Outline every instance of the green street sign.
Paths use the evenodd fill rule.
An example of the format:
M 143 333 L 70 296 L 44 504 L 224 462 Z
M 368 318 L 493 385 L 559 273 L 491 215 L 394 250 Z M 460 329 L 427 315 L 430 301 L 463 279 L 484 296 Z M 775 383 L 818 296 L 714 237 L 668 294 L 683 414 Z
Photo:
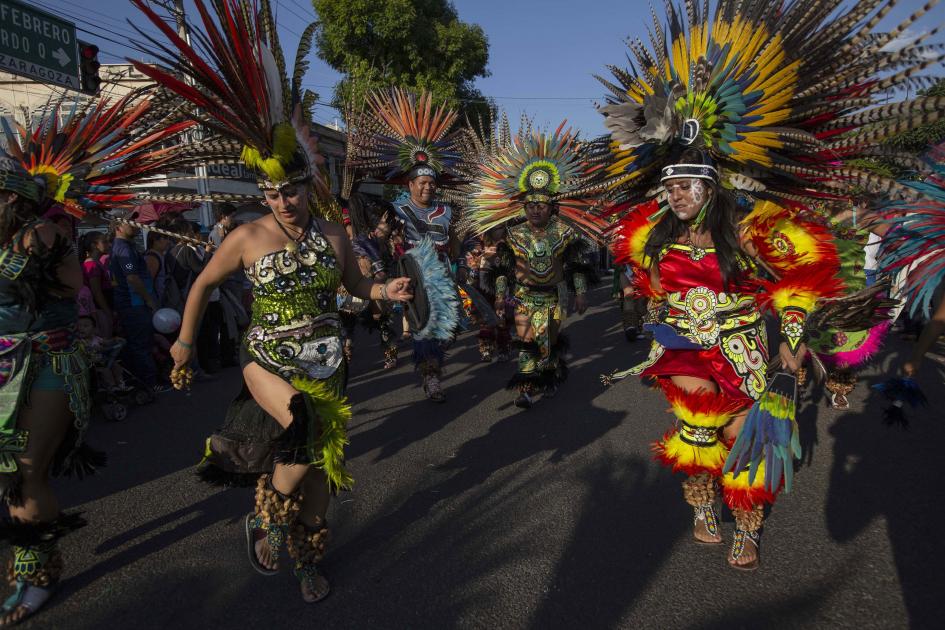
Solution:
M 78 50 L 75 25 L 47 12 L 35 8 L 15 0 L 0 0 L 0 70 L 46 83 L 53 84 L 76 90 L 80 88 Z

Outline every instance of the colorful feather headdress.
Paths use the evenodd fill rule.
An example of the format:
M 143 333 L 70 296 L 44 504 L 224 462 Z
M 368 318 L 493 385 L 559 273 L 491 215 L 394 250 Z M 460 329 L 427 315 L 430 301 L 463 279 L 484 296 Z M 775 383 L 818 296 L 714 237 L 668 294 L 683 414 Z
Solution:
M 913 202 L 892 202 L 879 211 L 886 215 L 885 222 L 891 226 L 881 244 L 878 259 L 878 265 L 881 272 L 900 276 L 902 280 L 899 297 L 906 299 L 913 315 L 921 309 L 926 318 L 931 317 L 931 306 L 936 290 L 945 279 L 945 142 L 931 148 L 923 159 L 932 172 L 924 181 L 902 181 L 903 185 L 911 188 L 922 196 Z
M 65 106 L 63 100 L 50 104 L 36 123 L 29 128 L 4 118 L 0 122 L 5 140 L 3 156 L 17 162 L 29 179 L 29 186 L 23 190 L 8 187 L 37 202 L 41 210 L 52 203 L 58 203 L 77 218 L 82 218 L 86 212 L 132 207 L 144 199 L 155 200 L 141 185 L 153 177 L 193 164 L 193 151 L 176 142 L 165 148 L 162 143 L 174 140 L 197 123 L 190 121 L 176 121 L 147 95 L 135 92 L 115 101 L 104 97 L 81 106 L 75 101 Z
M 363 175 L 379 176 L 391 184 L 405 184 L 412 176 L 427 175 L 435 177 L 441 186 L 456 186 L 459 182 L 457 175 L 462 168 L 461 156 L 458 145 L 459 135 L 454 129 L 457 112 L 442 105 L 434 108 L 432 96 L 428 91 L 416 95 L 400 88 L 372 92 L 368 99 L 368 108 L 356 114 L 349 114 L 348 167 Z
M 167 89 L 183 98 L 196 108 L 192 115 L 221 138 L 216 143 L 227 148 L 232 162 L 238 159 L 257 172 L 261 189 L 277 189 L 288 184 L 311 180 L 317 196 L 325 200 L 330 194 L 322 169 L 324 159 L 309 128 L 315 94 L 302 88 L 302 79 L 308 67 L 307 59 L 316 25 L 311 23 L 303 32 L 290 81 L 268 0 L 248 2 L 244 0 L 212 0 L 213 16 L 202 0 L 194 0 L 203 28 L 193 27 L 191 34 L 196 43 L 196 49 L 189 44 L 142 0 L 131 0 L 170 41 L 170 47 L 139 31 L 150 43 L 138 45 L 159 61 L 157 65 L 130 60 L 137 69 Z
M 558 206 L 560 217 L 578 229 L 595 236 L 608 226 L 589 211 L 595 200 L 591 183 L 603 165 L 591 161 L 575 133 L 562 122 L 552 135 L 533 129 L 527 119 L 523 119 L 518 132 L 513 137 L 508 128 L 508 120 L 503 116 L 495 127 L 490 141 L 484 134 L 470 133 L 467 152 L 477 159 L 478 170 L 470 188 L 471 221 L 476 231 L 482 233 L 509 221 L 524 218 L 524 207 L 529 202 L 553 203 Z
M 881 145 L 885 138 L 945 116 L 945 97 L 931 97 L 881 104 L 877 100 L 891 89 L 924 85 L 931 80 L 919 73 L 942 61 L 941 45 L 924 45 L 931 33 L 920 35 L 903 44 L 906 28 L 926 11 L 929 4 L 887 34 L 872 30 L 898 0 L 860 0 L 840 12 L 841 0 L 797 0 L 787 3 L 768 0 L 718 0 L 711 16 L 708 1 L 685 0 L 684 9 L 667 0 L 667 29 L 654 14 L 649 50 L 641 40 L 628 42 L 632 55 L 630 70 L 609 66 L 616 82 L 597 77 L 611 92 L 601 110 L 610 134 L 597 143 L 598 152 L 609 155 L 608 184 L 622 200 L 637 201 L 652 195 L 662 167 L 676 163 L 684 150 L 691 148 L 708 152 L 718 164 L 723 185 L 762 198 L 814 199 L 839 195 L 852 186 L 891 195 L 911 196 L 911 191 L 892 180 L 849 165 L 850 158 L 890 154 L 890 149 Z

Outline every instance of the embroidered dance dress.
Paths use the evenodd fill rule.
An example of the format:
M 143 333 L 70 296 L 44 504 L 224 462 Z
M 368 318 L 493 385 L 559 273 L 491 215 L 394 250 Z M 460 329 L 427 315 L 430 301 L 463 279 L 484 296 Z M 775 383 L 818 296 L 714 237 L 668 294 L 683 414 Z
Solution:
M 254 299 L 250 326 L 245 335 L 240 354 L 241 368 L 253 362 L 290 383 L 301 393 L 289 403 L 294 422 L 286 430 L 254 401 L 246 384 L 228 409 L 224 426 L 207 440 L 205 457 L 199 473 L 205 480 L 226 485 L 250 485 L 260 474 L 271 473 L 275 462 L 314 464 L 324 469 L 333 488 L 345 487 L 352 482 L 343 468 L 343 447 L 347 443 L 346 424 L 351 412 L 344 397 L 347 376 L 336 297 L 341 281 L 341 274 L 334 249 L 313 218 L 297 248 L 288 248 L 264 255 L 243 270 L 252 285 Z
M 52 474 L 89 473 L 104 462 L 104 456 L 82 445 L 90 418 L 90 401 L 87 359 L 77 343 L 75 331 L 78 309 L 75 299 L 55 296 L 53 292 L 58 284 L 56 273 L 66 256 L 76 256 L 74 246 L 58 235 L 53 246 L 40 254 L 23 254 L 23 243 L 28 232 L 40 224 L 34 222 L 24 227 L 6 244 L 0 247 L 0 497 L 18 505 L 20 476 L 15 456 L 27 449 L 29 434 L 15 426 L 18 414 L 28 402 L 29 393 L 32 389 L 65 391 L 74 418 L 68 434 L 53 463 Z
M 690 376 L 715 382 L 723 393 L 747 406 L 759 397 L 766 387 L 765 372 L 769 356 L 764 320 L 753 298 L 759 287 L 742 279 L 727 291 L 723 285 L 722 271 L 714 248 L 698 248 L 683 244 L 672 244 L 663 248 L 658 265 L 661 290 L 665 293 L 665 301 L 658 311 L 656 325 L 649 325 L 656 335 L 648 360 L 631 370 L 631 374 L 655 377 Z M 743 263 L 742 271 L 747 270 L 747 263 Z

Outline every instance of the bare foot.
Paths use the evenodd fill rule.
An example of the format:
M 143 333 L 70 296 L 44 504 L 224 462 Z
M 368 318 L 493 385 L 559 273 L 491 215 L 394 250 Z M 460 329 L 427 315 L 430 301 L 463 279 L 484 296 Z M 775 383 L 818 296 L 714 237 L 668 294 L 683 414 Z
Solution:
M 258 561 L 265 569 L 274 570 L 278 570 L 278 558 L 272 553 L 272 549 L 265 536 L 265 530 L 254 530 L 257 537 L 255 544 L 255 550 Z M 261 534 L 263 538 L 257 538 Z
M 330 585 L 327 579 L 321 574 L 314 575 L 314 577 L 300 580 L 300 585 L 302 597 L 306 603 L 315 603 L 325 598 L 330 593 Z
M 16 625 L 27 618 L 39 611 L 53 594 L 53 589 L 40 587 L 31 585 L 27 585 L 18 605 L 3 614 L 0 618 L 0 627 L 7 627 Z
M 744 544 L 741 553 L 736 558 L 734 553 L 729 555 L 728 561 L 730 565 L 736 568 L 752 569 L 757 568 L 759 559 L 758 552 L 758 543 L 747 535 L 744 538 Z
M 693 535 L 696 541 L 708 544 L 718 544 L 722 542 L 722 538 L 721 534 L 718 530 L 718 520 L 715 519 L 716 525 L 715 524 L 716 534 L 710 532 L 706 518 L 716 518 L 713 516 L 705 516 L 700 514 L 701 517 L 697 517 L 694 524 Z
M 16 625 L 30 614 L 30 609 L 24 605 L 20 605 L 9 612 L 0 617 L 0 627 L 6 627 Z

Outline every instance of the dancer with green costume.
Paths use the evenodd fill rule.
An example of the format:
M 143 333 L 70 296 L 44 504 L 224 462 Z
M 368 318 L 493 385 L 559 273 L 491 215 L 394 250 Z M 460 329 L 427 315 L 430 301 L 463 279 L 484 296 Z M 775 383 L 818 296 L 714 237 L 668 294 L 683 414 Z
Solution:
M 586 261 L 587 243 L 578 230 L 597 235 L 606 225 L 586 211 L 593 201 L 588 194 L 576 194 L 581 187 L 589 184 L 596 170 L 580 151 L 576 134 L 562 124 L 553 135 L 532 131 L 526 120 L 514 138 L 509 131 L 507 119 L 503 118 L 492 137 L 508 139 L 497 143 L 471 133 L 466 152 L 473 158 L 479 158 L 481 165 L 470 191 L 471 220 L 477 232 L 484 233 L 498 226 L 507 226 L 507 244 L 511 269 L 496 269 L 496 310 L 502 318 L 507 295 L 514 296 L 516 333 L 518 338 L 518 370 L 508 386 L 518 390 L 515 406 L 526 409 L 532 406 L 535 394 L 552 397 L 568 375 L 563 356 L 568 343 L 559 330 L 567 314 L 567 292 L 573 292 L 575 309 L 583 314 L 587 307 L 586 296 L 588 279 L 596 276 L 594 267 Z M 506 278 L 515 278 L 515 287 L 509 287 Z
M 383 285 L 363 276 L 344 227 L 323 217 L 335 210 L 321 167 L 325 163 L 309 127 L 311 94 L 300 87 L 307 62 L 298 54 L 291 82 L 286 73 L 269 2 L 260 2 L 258 14 L 236 0 L 215 1 L 212 13 L 198 0 L 203 30 L 194 36 L 207 46 L 214 68 L 143 2 L 134 2 L 180 53 L 180 57 L 155 41 L 157 65 L 134 62 L 140 71 L 201 109 L 199 117 L 218 137 L 211 141 L 255 171 L 270 214 L 231 232 L 191 288 L 178 340 L 172 349 L 175 385 L 186 385 L 195 332 L 212 289 L 242 267 L 253 286 L 252 318 L 241 348 L 244 387 L 227 411 L 224 425 L 208 439 L 199 472 L 205 480 L 224 485 L 256 484 L 255 510 L 245 518 L 246 550 L 253 568 L 267 576 L 277 572 L 279 552 L 287 544 L 305 602 L 317 602 L 329 594 L 329 584 L 318 568 L 329 537 L 325 519 L 331 492 L 350 486 L 353 480 L 343 467 L 347 424 L 351 411 L 344 395 L 347 374 L 336 296 L 339 285 L 360 299 L 407 301 L 413 298 L 408 278 L 394 278 Z M 307 49 L 314 33 L 314 23 L 305 30 L 299 49 Z M 176 78 L 182 73 L 193 86 Z M 429 253 L 421 245 L 417 254 Z

